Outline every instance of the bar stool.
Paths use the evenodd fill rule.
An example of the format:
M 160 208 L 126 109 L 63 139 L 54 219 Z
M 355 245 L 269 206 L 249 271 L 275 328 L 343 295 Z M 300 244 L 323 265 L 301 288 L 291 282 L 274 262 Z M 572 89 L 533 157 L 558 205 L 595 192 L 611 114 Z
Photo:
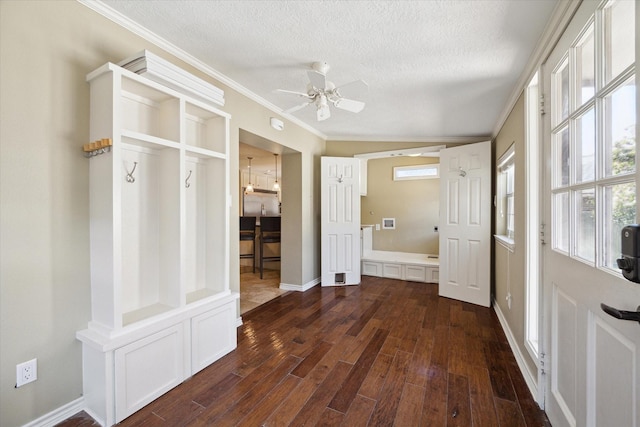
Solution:
M 280 255 L 266 256 L 264 254 L 264 245 L 270 243 L 281 243 L 281 217 L 277 216 L 269 217 L 260 217 L 260 278 L 263 279 L 263 266 L 265 261 L 280 261 Z
M 240 216 L 240 232 L 239 241 L 251 241 L 251 253 L 240 253 L 240 259 L 246 259 L 250 258 L 253 259 L 253 273 L 255 273 L 256 265 L 255 257 L 255 253 L 256 223 L 256 217 L 248 217 Z

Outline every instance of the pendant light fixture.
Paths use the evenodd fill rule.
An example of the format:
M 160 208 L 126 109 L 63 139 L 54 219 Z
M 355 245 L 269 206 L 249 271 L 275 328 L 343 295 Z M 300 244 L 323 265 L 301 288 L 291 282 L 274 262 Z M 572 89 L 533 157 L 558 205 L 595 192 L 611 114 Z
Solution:
M 278 156 L 279 155 L 274 153 L 275 159 L 275 173 L 276 177 L 272 190 L 275 191 L 279 191 L 281 190 L 280 185 L 278 181 L 278 160 L 277 162 Z
M 245 194 L 251 193 L 254 192 L 254 188 L 251 182 L 251 163 L 252 157 L 247 157 L 249 161 L 249 182 L 245 189 Z

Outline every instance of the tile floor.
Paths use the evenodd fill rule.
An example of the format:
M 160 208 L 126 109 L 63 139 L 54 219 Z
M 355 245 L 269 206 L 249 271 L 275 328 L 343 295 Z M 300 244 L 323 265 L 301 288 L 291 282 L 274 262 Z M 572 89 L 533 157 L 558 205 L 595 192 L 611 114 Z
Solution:
M 289 291 L 279 289 L 280 279 L 280 270 L 265 269 L 263 273 L 263 278 L 261 281 L 258 269 L 256 269 L 256 273 L 252 273 L 251 268 L 242 266 L 240 274 L 240 307 L 241 315 Z

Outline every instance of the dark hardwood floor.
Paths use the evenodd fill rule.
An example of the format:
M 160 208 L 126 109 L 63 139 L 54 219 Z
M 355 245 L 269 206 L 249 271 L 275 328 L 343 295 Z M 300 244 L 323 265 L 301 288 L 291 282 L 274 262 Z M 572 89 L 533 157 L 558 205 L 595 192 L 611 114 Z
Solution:
M 493 310 L 438 297 L 437 285 L 401 281 L 363 276 L 361 286 L 325 288 L 315 287 L 304 293 L 290 292 L 244 314 L 244 325 L 238 329 L 238 348 L 217 362 L 123 421 L 122 426 L 367 426 L 549 426 L 548 420 L 531 397 Z M 85 413 L 59 424 L 66 427 L 91 425 Z

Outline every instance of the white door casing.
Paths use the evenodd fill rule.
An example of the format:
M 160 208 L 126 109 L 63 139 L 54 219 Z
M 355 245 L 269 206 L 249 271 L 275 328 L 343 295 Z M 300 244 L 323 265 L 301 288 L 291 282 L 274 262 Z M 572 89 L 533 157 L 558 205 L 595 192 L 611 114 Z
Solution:
M 356 285 L 360 283 L 360 190 L 359 185 L 360 175 L 359 168 L 360 160 L 353 158 L 331 157 L 321 157 L 321 164 L 321 274 L 321 286 Z
M 477 143 L 440 150 L 440 220 L 439 237 L 440 253 L 439 295 L 487 307 L 490 305 L 491 291 L 490 280 L 491 246 L 491 141 Z
M 621 276 L 602 267 L 602 259 L 599 254 L 604 251 L 604 239 L 619 239 L 619 236 L 600 235 L 596 226 L 595 250 L 596 254 L 594 261 L 577 259 L 582 245 L 573 237 L 567 239 L 569 244 L 559 249 L 555 242 L 561 233 L 553 228 L 554 208 L 551 202 L 555 192 L 568 192 L 567 202 L 572 206 L 567 216 L 573 221 L 580 216 L 572 202 L 583 189 L 595 188 L 597 209 L 596 224 L 604 220 L 603 191 L 607 185 L 614 185 L 613 180 L 595 184 L 589 181 L 582 183 L 575 179 L 574 163 L 569 163 L 568 184 L 554 184 L 552 174 L 561 152 L 552 143 L 552 132 L 559 134 L 564 122 L 557 119 L 551 123 L 556 112 L 552 94 L 554 73 L 557 66 L 567 60 L 567 53 L 580 37 L 584 36 L 586 27 L 592 24 L 595 14 L 602 14 L 600 1 L 583 1 L 564 34 L 544 65 L 543 81 L 546 110 L 543 117 L 544 131 L 544 152 L 549 157 L 544 179 L 544 222 L 551 234 L 543 248 L 544 337 L 542 343 L 545 356 L 545 410 L 553 427 L 576 426 L 625 426 L 636 427 L 640 425 L 640 325 L 636 322 L 613 319 L 601 310 L 600 302 L 624 310 L 635 311 L 640 302 L 640 285 L 626 281 Z M 574 134 L 581 113 L 588 110 L 590 100 L 585 100 L 586 107 L 569 107 L 567 126 L 570 130 L 568 162 L 578 155 L 573 150 L 580 142 Z M 606 92 L 592 104 L 598 109 L 602 108 Z M 571 237 L 577 231 L 577 223 L 565 228 Z M 568 84 L 576 72 L 569 72 Z M 637 32 L 638 13 L 636 9 L 635 27 Z M 636 190 L 638 178 L 636 165 Z M 570 60 L 565 64 L 577 64 Z M 570 89 L 570 97 L 576 94 Z M 636 118 L 638 113 L 636 97 Z M 559 219 L 559 211 L 554 218 Z

